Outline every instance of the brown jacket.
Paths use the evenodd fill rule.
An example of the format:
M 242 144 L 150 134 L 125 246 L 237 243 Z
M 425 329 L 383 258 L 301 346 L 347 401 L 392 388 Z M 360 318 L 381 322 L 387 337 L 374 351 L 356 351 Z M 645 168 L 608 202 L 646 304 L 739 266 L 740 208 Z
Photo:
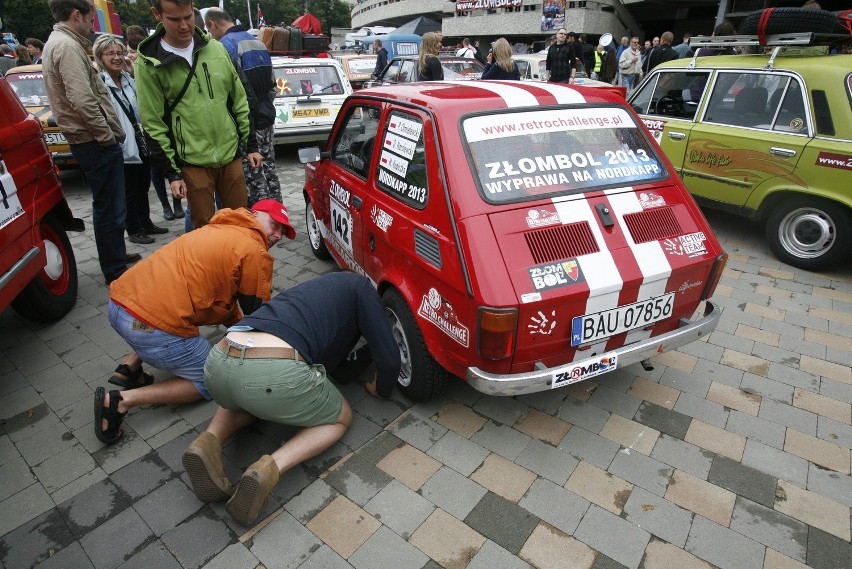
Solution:
M 245 209 L 234 210 L 225 208 L 216 213 L 209 224 L 188 233 L 163 246 L 150 256 L 136 264 L 111 284 L 110 298 L 146 323 L 170 334 L 182 337 L 194 337 L 199 335 L 198 325 L 235 324 L 243 316 L 238 300 L 249 298 L 267 302 L 270 298 L 273 260 L 266 247 L 266 234 L 251 212 Z
M 54 25 L 43 52 L 43 73 L 47 92 L 53 114 L 57 124 L 70 144 L 79 144 L 96 141 L 103 147 L 124 142 L 126 135 L 111 103 L 108 89 L 100 78 L 86 52 L 92 43 L 62 23 Z

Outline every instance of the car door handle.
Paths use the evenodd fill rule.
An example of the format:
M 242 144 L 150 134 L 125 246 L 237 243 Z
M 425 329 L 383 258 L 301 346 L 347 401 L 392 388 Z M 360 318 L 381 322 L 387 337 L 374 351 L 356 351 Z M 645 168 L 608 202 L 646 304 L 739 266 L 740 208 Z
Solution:
M 771 154 L 783 157 L 793 157 L 797 154 L 795 150 L 777 147 L 771 147 L 769 151 Z
M 360 211 L 362 207 L 363 203 L 362 199 L 356 196 L 352 196 L 351 202 L 353 207 L 358 211 Z
M 685 138 L 686 138 L 686 134 L 679 132 L 671 131 L 668 133 L 668 137 L 673 140 L 681 140 Z

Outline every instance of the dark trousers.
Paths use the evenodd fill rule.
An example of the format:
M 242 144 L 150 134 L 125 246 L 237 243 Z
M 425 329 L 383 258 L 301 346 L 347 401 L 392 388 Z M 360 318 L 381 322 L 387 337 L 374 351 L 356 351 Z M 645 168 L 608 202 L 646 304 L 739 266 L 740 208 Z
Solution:
M 150 218 L 150 210 L 148 194 L 151 178 L 151 169 L 148 163 L 124 164 L 125 184 L 125 191 L 127 215 L 126 227 L 129 235 L 140 233 L 144 229 L 152 226 L 153 224 Z
M 121 146 L 117 144 L 105 147 L 94 141 L 86 143 L 70 145 L 71 153 L 84 173 L 92 193 L 92 220 L 97 251 L 102 272 L 107 280 L 115 279 L 125 271 L 127 262 L 124 235 L 126 219 L 126 207 L 124 185 L 124 166 Z

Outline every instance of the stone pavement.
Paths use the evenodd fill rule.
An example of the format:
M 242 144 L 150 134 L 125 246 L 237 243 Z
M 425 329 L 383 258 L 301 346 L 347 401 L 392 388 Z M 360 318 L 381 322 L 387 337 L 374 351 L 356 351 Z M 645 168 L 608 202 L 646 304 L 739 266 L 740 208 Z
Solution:
M 180 454 L 214 414 L 214 403 L 135 410 L 125 421 L 127 435 L 117 446 L 103 447 L 93 435 L 92 397 L 128 350 L 103 314 L 108 295 L 95 259 L 89 195 L 77 177 L 65 175 L 66 193 L 76 214 L 85 218 L 90 231 L 72 237 L 80 276 L 79 301 L 65 320 L 48 326 L 27 323 L 8 310 L 0 318 L 0 560 L 5 568 L 31 567 L 302 568 L 540 567 L 786 569 L 852 568 L 850 539 L 852 407 L 852 266 L 819 275 L 783 266 L 769 254 L 759 227 L 718 214 L 708 214 L 731 259 L 714 299 L 725 308 L 719 328 L 710 337 L 654 359 L 651 372 L 636 365 L 557 391 L 513 398 L 485 397 L 456 379 L 438 400 L 415 405 L 396 394 L 391 402 L 372 399 L 358 385 L 341 388 L 354 410 L 353 424 L 342 440 L 321 456 L 285 473 L 254 528 L 237 526 L 219 504 L 204 505 L 195 498 L 181 465 Z M 276 291 L 336 268 L 312 257 L 303 228 L 302 174 L 292 148 L 281 147 L 278 167 L 299 238 L 274 248 Z M 291 435 L 289 428 L 261 423 L 226 444 L 226 471 L 235 481 L 243 469 Z M 205 329 L 211 340 L 221 336 L 223 329 Z M 182 224 L 167 222 L 174 235 Z

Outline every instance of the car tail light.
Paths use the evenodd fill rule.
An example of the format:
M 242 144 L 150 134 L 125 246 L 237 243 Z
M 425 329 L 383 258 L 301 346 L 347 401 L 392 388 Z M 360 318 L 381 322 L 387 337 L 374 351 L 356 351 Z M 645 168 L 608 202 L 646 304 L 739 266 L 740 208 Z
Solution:
M 705 287 L 701 296 L 701 300 L 707 300 L 712 296 L 725 268 L 728 258 L 727 253 L 721 253 L 716 259 L 712 268 Z
M 518 318 L 516 309 L 505 309 L 481 308 L 478 317 L 478 329 L 479 353 L 482 358 L 492 360 L 506 359 L 512 355 Z

